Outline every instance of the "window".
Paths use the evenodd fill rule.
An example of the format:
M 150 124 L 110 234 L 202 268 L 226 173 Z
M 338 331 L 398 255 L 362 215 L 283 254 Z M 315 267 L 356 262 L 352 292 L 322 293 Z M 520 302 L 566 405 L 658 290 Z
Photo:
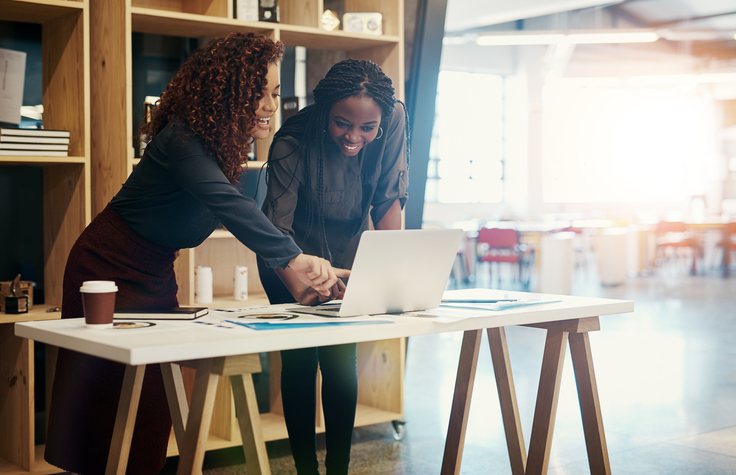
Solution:
M 445 203 L 497 203 L 503 201 L 504 159 L 503 155 L 504 141 L 504 82 L 501 76 L 488 74 L 448 71 L 441 71 L 439 75 L 435 118 L 430 150 L 430 156 L 425 197 L 425 201 Z
M 562 82 L 554 86 L 546 86 L 544 94 L 544 151 L 543 199 L 549 203 L 642 203 L 684 202 L 692 196 L 705 194 L 710 183 L 718 179 L 718 128 L 713 100 L 706 94 L 694 92 L 644 88 L 611 88 L 573 85 Z

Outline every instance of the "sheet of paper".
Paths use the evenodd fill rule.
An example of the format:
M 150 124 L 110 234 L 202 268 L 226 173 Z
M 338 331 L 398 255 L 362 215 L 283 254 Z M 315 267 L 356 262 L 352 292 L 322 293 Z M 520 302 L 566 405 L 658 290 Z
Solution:
M 26 53 L 24 52 L 0 48 L 0 122 L 4 122 L 14 124 L 20 124 L 21 120 L 21 109 L 23 97 L 25 75 Z
M 233 330 L 240 329 L 245 331 L 269 329 L 269 325 L 274 325 L 273 329 L 279 329 L 276 325 L 292 328 L 305 328 L 322 326 L 391 323 L 390 319 L 373 316 L 343 317 L 328 317 L 290 312 L 284 309 L 292 305 L 262 305 L 216 309 L 211 309 L 209 314 L 196 320 L 196 323 L 212 328 L 227 330 Z
M 459 309 L 477 309 L 482 310 L 499 311 L 516 308 L 537 305 L 560 302 L 561 300 L 524 299 L 523 299 L 518 300 L 504 301 L 500 301 L 493 303 L 443 303 L 440 308 Z
M 406 314 L 407 316 L 429 318 L 438 323 L 448 323 L 470 318 L 475 318 L 492 316 L 506 310 L 523 307 L 561 302 L 557 300 L 524 299 L 511 302 L 500 302 L 492 304 L 474 304 L 470 303 L 444 304 L 441 307 L 421 312 L 414 312 Z

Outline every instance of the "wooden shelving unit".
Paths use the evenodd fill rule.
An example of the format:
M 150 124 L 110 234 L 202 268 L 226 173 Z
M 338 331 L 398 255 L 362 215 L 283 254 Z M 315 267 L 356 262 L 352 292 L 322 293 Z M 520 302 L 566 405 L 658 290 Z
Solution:
M 34 342 L 15 337 L 13 325 L 16 321 L 51 319 L 59 318 L 59 312 L 47 313 L 45 309 L 61 305 L 62 280 L 65 263 L 72 245 L 91 219 L 90 186 L 90 128 L 89 5 L 87 0 L 0 0 L 0 20 L 42 25 L 42 84 L 44 112 L 43 121 L 45 128 L 70 130 L 69 157 L 42 157 L 2 156 L 0 166 L 34 166 L 43 168 L 44 285 L 46 305 L 35 305 L 29 314 L 13 315 L 0 314 L 0 400 L 4 401 L 0 406 L 0 474 L 33 473 L 58 473 L 57 469 L 43 461 L 43 446 L 35 446 L 34 355 Z
M 70 157 L 1 157 L 0 166 L 30 165 L 43 167 L 44 241 L 46 306 L 37 305 L 26 315 L 0 315 L 0 370 L 3 376 L 0 391 L 0 474 L 57 473 L 58 469 L 43 461 L 43 445 L 34 445 L 34 359 L 33 342 L 14 337 L 13 322 L 59 318 L 59 312 L 46 312 L 47 308 L 60 305 L 63 270 L 72 245 L 89 221 L 107 205 L 138 161 L 134 153 L 133 81 L 131 40 L 133 32 L 206 39 L 237 31 L 254 31 L 283 42 L 288 46 L 303 46 L 309 49 L 310 76 L 321 77 L 334 62 L 350 57 L 376 61 L 393 80 L 399 97 L 403 97 L 404 73 L 403 0 L 280 0 L 281 23 L 247 22 L 234 18 L 233 0 L 0 0 L 0 20 L 42 24 L 43 32 L 43 98 L 45 127 L 71 130 Z M 213 268 L 215 301 L 211 306 L 236 306 L 268 303 L 259 283 L 254 254 L 226 231 L 218 231 L 201 246 L 183 251 L 175 264 L 180 288 L 179 300 L 183 305 L 194 304 L 194 268 L 202 264 Z M 359 344 L 359 400 L 357 426 L 403 418 L 403 381 L 405 346 L 403 339 Z M 377 36 L 325 31 L 319 28 L 322 10 L 338 4 L 339 10 L 348 12 L 371 11 L 382 12 L 384 35 Z M 228 380 L 222 379 L 207 448 L 216 449 L 241 444 Z M 261 415 L 266 441 L 286 438 L 281 406 L 279 387 L 280 360 L 278 353 L 270 355 L 270 412 Z M 235 264 L 249 267 L 249 301 L 239 303 L 232 298 L 232 272 Z M 254 171 L 265 161 L 270 138 L 257 143 L 257 161 L 248 164 Z M 316 425 L 318 431 L 324 430 L 321 413 Z M 168 451 L 172 455 L 178 451 L 174 442 Z

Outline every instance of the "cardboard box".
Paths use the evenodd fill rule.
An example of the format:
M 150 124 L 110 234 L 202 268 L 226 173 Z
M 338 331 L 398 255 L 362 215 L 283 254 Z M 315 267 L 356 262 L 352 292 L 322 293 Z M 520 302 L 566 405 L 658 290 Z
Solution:
M 5 296 L 10 294 L 10 288 L 13 281 L 4 281 L 0 283 L 0 312 L 5 312 Z M 20 281 L 20 286 L 21 292 L 29 297 L 29 309 L 31 309 L 33 305 L 33 288 L 32 281 Z

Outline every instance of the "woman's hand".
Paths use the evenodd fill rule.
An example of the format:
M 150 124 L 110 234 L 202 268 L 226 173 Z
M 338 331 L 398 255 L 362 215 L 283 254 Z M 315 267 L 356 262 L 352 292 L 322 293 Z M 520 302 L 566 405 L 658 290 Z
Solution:
M 345 285 L 342 280 L 338 279 L 336 284 L 330 289 L 330 296 L 325 296 L 320 294 L 310 287 L 306 287 L 302 293 L 296 299 L 301 305 L 312 306 L 329 301 L 337 299 L 341 299 L 344 297 L 345 289 Z
M 351 272 L 345 269 L 333 268 L 327 260 L 314 256 L 304 254 L 300 254 L 289 262 L 288 267 L 293 270 L 301 281 L 316 291 L 319 295 L 328 298 L 326 299 L 337 298 L 332 296 L 340 293 L 340 289 L 338 283 L 340 277 L 348 278 Z M 341 290 L 344 292 L 344 283 Z

